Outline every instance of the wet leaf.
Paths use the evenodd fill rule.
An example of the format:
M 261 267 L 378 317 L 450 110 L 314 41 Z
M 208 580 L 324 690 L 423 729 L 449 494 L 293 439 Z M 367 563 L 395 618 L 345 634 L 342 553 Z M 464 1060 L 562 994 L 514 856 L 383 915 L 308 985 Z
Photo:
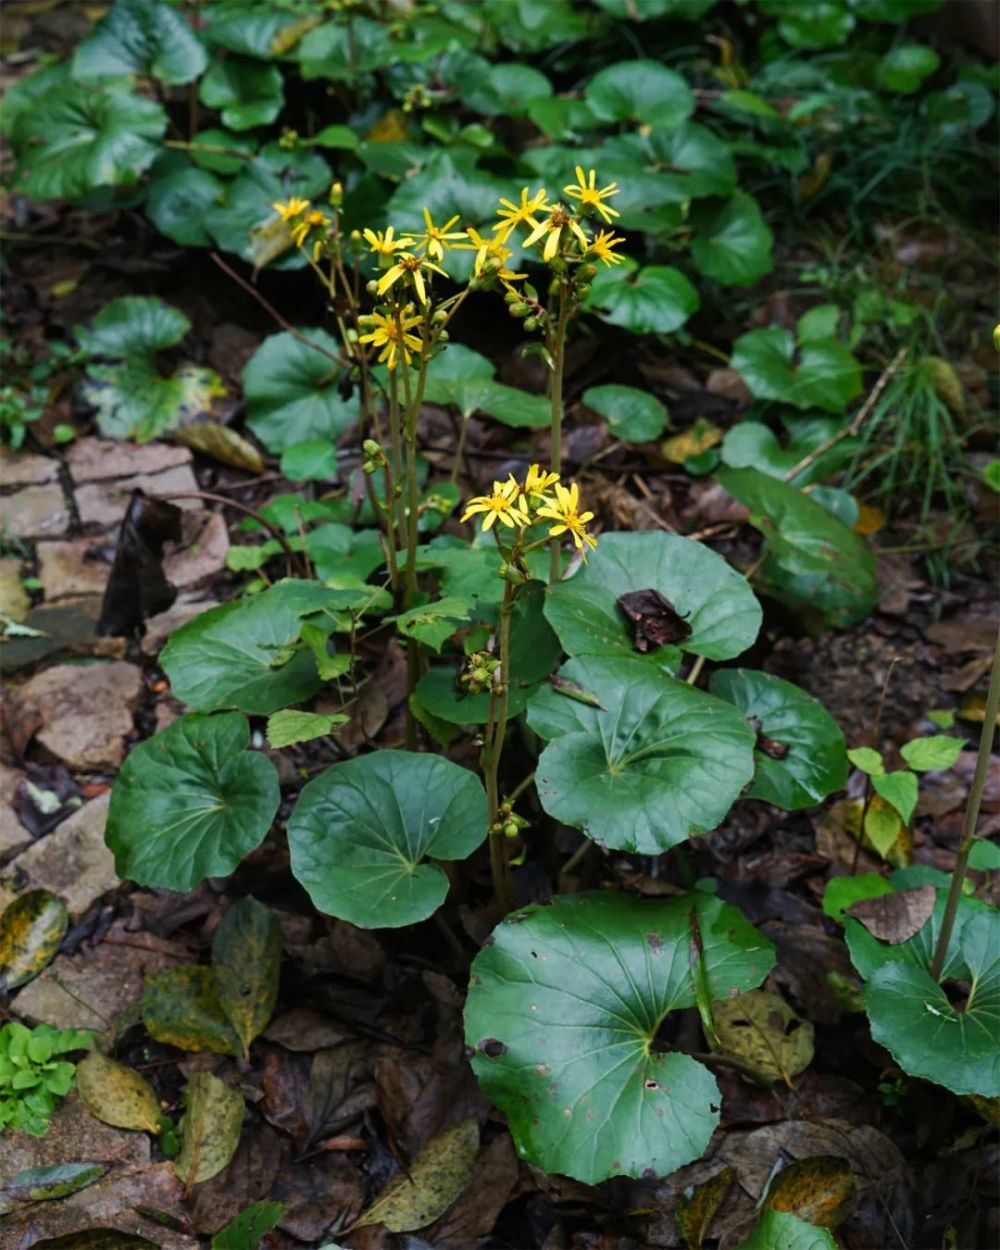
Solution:
M 699 418 L 687 429 L 665 440 L 661 445 L 661 452 L 665 459 L 673 463 L 681 464 L 690 458 L 700 455 L 721 443 L 723 438 L 723 430 L 701 418 Z
M 97 632 L 101 636 L 132 636 L 143 631 L 145 621 L 170 607 L 176 598 L 176 590 L 167 580 L 163 570 L 164 546 L 166 542 L 179 542 L 181 538 L 181 510 L 173 504 L 146 498 L 141 490 L 134 490 L 119 531 L 114 561 L 105 590 Z
M 115 1127 L 134 1130 L 142 1130 L 155 1134 L 159 1134 L 161 1112 L 156 1095 L 152 1087 L 141 1074 L 105 1055 L 95 1052 L 90 1054 L 77 1066 L 76 1075 L 80 1097 L 87 1109 L 98 1119 Z
M 791 1078 L 803 1072 L 812 1060 L 814 1051 L 814 1031 L 812 1023 L 799 1017 L 779 994 L 761 990 L 751 990 L 736 997 L 716 1002 L 713 1008 L 715 1025 L 722 1051 L 743 1061 L 763 1080 L 772 1082 L 780 1079 L 791 1085 Z
M 727 1167 L 707 1181 L 695 1187 L 690 1197 L 682 1194 L 679 1198 L 673 1214 L 675 1223 L 689 1250 L 701 1250 L 702 1243 L 710 1228 L 712 1221 L 729 1192 L 736 1177 L 736 1169 Z
M 893 806 L 876 793 L 871 799 L 864 820 L 865 843 L 890 863 L 908 863 L 911 856 L 912 844 L 911 837 L 908 829 Z M 851 830 L 852 836 L 857 835 Z
M 937 892 L 933 886 L 926 885 L 896 893 L 887 892 L 874 897 L 860 899 L 844 909 L 846 914 L 856 919 L 874 936 L 893 946 L 908 940 L 917 934 L 929 920 L 936 906 Z
M 240 1039 L 227 1018 L 220 1001 L 218 985 L 211 969 L 197 965 L 187 965 L 165 970 L 147 979 L 142 1007 L 143 1024 L 155 1040 L 189 1051 L 203 1051 L 240 1056 L 244 1053 Z
M 846 1159 L 836 1156 L 815 1156 L 794 1162 L 777 1174 L 772 1181 L 765 1200 L 766 1210 L 787 1212 L 816 1227 L 835 1228 L 842 1222 L 848 1213 L 854 1193 L 854 1181 L 850 1165 Z
M 842 924 L 845 912 L 853 904 L 862 900 L 869 900 L 892 893 L 892 887 L 886 879 L 875 873 L 866 873 L 855 876 L 832 877 L 826 884 L 822 904 L 824 913 L 836 921 Z
M 277 1225 L 285 1210 L 283 1203 L 259 1201 L 241 1212 L 222 1228 L 214 1237 L 211 1244 L 211 1250 L 257 1250 L 260 1240 Z
M 187 1186 L 210 1179 L 227 1167 L 239 1144 L 244 1115 L 243 1095 L 210 1073 L 200 1072 L 191 1079 L 185 1092 L 186 1109 L 181 1124 L 181 1151 L 174 1165 L 176 1174 Z
M 68 915 L 65 903 L 49 891 L 41 889 L 27 892 L 10 903 L 0 916 L 0 985 L 9 990 L 30 981 L 46 967 L 55 955 L 68 927 Z
M 463 1192 L 472 1174 L 479 1148 L 480 1131 L 477 1121 L 472 1117 L 434 1137 L 412 1164 L 408 1178 L 403 1172 L 393 1178 L 371 1206 L 356 1223 L 355 1228 L 381 1223 L 391 1232 L 407 1232 L 423 1228 L 442 1215 Z
M 327 736 L 334 726 L 345 723 L 350 719 L 345 715 L 337 713 L 331 714 L 321 714 L 301 711 L 294 709 L 285 709 L 274 713 L 268 717 L 266 732 L 268 742 L 271 747 L 278 749 Z
M 212 951 L 212 965 L 221 1006 L 241 1043 L 244 1057 L 248 1059 L 250 1043 L 260 1034 L 270 1021 L 278 995 L 282 941 L 273 911 L 248 896 L 234 904 L 226 914 L 214 937 Z
M 36 1167 L 19 1172 L 4 1183 L 0 1192 L 16 1201 L 33 1202 L 62 1198 L 74 1193 L 92 1184 L 103 1176 L 108 1170 L 107 1165 L 99 1162 L 75 1162 Z
M 255 474 L 263 474 L 265 466 L 261 455 L 255 446 L 237 432 L 218 422 L 204 421 L 183 425 L 173 431 L 172 440 L 225 464 Z
M 872 777 L 872 784 L 877 794 L 897 811 L 903 823 L 909 825 L 915 809 L 918 795 L 918 782 L 914 773 L 904 770 L 899 770 Z

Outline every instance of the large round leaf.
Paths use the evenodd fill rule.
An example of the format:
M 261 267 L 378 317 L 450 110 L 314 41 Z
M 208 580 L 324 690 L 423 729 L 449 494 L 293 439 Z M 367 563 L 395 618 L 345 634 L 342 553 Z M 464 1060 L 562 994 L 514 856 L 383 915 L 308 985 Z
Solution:
M 639 659 L 583 657 L 569 661 L 559 672 L 560 685 L 541 689 L 529 705 L 528 722 L 542 737 L 552 739 L 537 761 L 536 784 L 542 808 L 555 818 L 576 827 L 604 846 L 647 854 L 658 854 L 694 835 L 717 827 L 754 773 L 754 735 L 743 716 L 730 705 L 666 675 Z
M 307 610 L 294 600 L 294 583 L 280 583 L 256 596 L 224 604 L 203 613 L 173 632 L 160 657 L 175 696 L 201 712 L 233 707 L 248 713 L 264 715 L 309 698 L 321 685 L 315 661 L 310 651 L 297 646 L 301 631 L 300 618 Z
M 778 597 L 819 610 L 828 623 L 845 629 L 863 619 L 877 602 L 878 590 L 873 553 L 860 536 L 797 487 L 751 468 L 719 470 L 717 478 L 727 492 L 750 509 L 750 523 L 763 533 L 770 555 L 761 571 L 761 581 Z
M 252 59 L 232 57 L 225 60 L 217 59 L 202 80 L 199 91 L 200 101 L 211 108 L 220 110 L 223 124 L 233 130 L 241 131 L 268 124 L 276 119 L 284 103 L 283 77 L 277 65 L 268 65 Z
M 488 359 L 461 344 L 451 344 L 431 362 L 428 368 L 424 398 L 427 402 L 455 406 L 466 419 L 478 412 L 483 412 L 511 427 L 543 428 L 551 422 L 551 409 L 547 398 L 499 383 L 494 379 L 495 367 Z
M 119 875 L 138 884 L 180 891 L 192 890 L 207 877 L 227 876 L 264 838 L 277 810 L 280 797 L 276 770 L 268 757 L 247 751 L 249 728 L 245 719 L 234 712 L 216 716 L 190 715 L 179 718 L 165 730 L 137 746 L 126 759 L 112 791 L 106 835 Z
M 692 245 L 692 258 L 703 274 L 724 284 L 745 286 L 755 282 L 773 267 L 773 235 L 756 200 L 744 191 L 737 191 L 720 205 L 698 206 L 693 215 L 696 232 Z
M 667 166 L 670 172 L 666 175 L 675 179 L 685 199 L 694 199 L 709 196 L 731 195 L 736 183 L 735 163 L 729 145 L 706 127 L 690 121 L 677 127 L 661 128 L 658 123 L 645 140 L 657 163 Z
M 549 1172 L 566 1174 L 591 1185 L 615 1175 L 660 1177 L 701 1156 L 718 1121 L 720 1098 L 714 1077 L 695 1059 L 657 1044 L 657 1031 L 670 1012 L 696 1005 L 691 953 L 700 935 L 701 969 L 713 1000 L 760 985 L 774 961 L 773 947 L 734 908 L 703 894 L 665 901 L 640 901 L 616 892 L 556 896 L 548 907 L 531 906 L 506 918 L 473 963 L 466 1009 L 466 1042 L 474 1050 L 473 1067 L 486 1095 L 505 1112 L 521 1157 Z
M 701 305 L 697 291 L 680 271 L 668 266 L 648 266 L 640 270 L 637 261 L 627 259 L 613 268 L 604 267 L 595 277 L 584 305 L 607 323 L 620 326 L 636 333 L 670 333 L 679 329 Z
M 666 408 L 654 395 L 634 387 L 617 384 L 608 384 L 587 389 L 582 397 L 585 404 L 607 420 L 611 434 L 627 442 L 642 442 L 654 439 L 661 434 L 667 422 L 668 416 Z
M 630 592 L 653 590 L 668 601 L 692 631 L 675 643 L 681 649 L 714 660 L 732 659 L 753 644 L 763 619 L 759 602 L 744 578 L 708 547 L 677 535 L 650 531 L 605 534 L 588 562 L 570 579 L 552 584 L 546 596 L 545 614 L 569 655 L 637 656 L 633 631 L 617 600 Z M 658 661 L 663 652 L 651 651 L 651 658 Z
M 961 956 L 971 982 L 967 1002 L 959 1010 L 926 969 L 898 960 L 889 961 L 875 971 L 864 990 L 873 1039 L 886 1047 L 906 1073 L 936 1082 L 955 1092 L 991 1098 L 1000 1097 L 1000 966 L 1000 912 L 994 910 L 971 917 L 962 928 L 960 943 Z
M 206 246 L 209 241 L 202 219 L 206 209 L 218 201 L 223 189 L 222 181 L 209 172 L 186 164 L 165 168 L 161 174 L 159 161 L 151 179 L 146 206 L 147 215 L 161 233 L 184 246 Z
M 486 837 L 487 809 L 484 789 L 475 774 L 439 756 L 395 751 L 380 751 L 330 767 L 303 789 L 287 826 L 292 870 L 319 910 L 362 927 L 397 927 L 416 923 L 432 915 L 448 894 L 448 878 L 438 866 L 423 862 L 426 857 L 459 861 L 473 852 Z
M 805 409 L 818 407 L 830 412 L 841 413 L 862 390 L 861 365 L 847 347 L 831 339 L 805 340 L 796 350 L 796 341 L 790 331 L 778 327 L 751 331 L 735 340 L 730 365 L 740 373 L 755 398 L 775 400 Z
M 111 79 L 132 75 L 157 78 L 165 84 L 174 86 L 190 82 L 203 73 L 208 62 L 205 50 L 183 15 L 168 4 L 152 0 L 115 0 L 114 4 L 74 53 L 72 74 L 80 80 Z
M 783 421 L 789 433 L 788 444 L 783 447 L 771 427 L 757 421 L 743 420 L 729 429 L 722 444 L 721 453 L 723 464 L 735 468 L 752 467 L 771 476 L 783 479 L 809 455 L 839 432 L 844 422 L 836 417 L 796 417 Z M 857 440 L 843 439 L 837 445 L 818 455 L 803 469 L 788 480 L 799 486 L 824 481 L 849 461 L 857 448 Z
M 156 297 L 129 296 L 112 300 L 86 325 L 75 327 L 75 334 L 83 351 L 92 357 L 153 360 L 157 352 L 176 345 L 190 329 L 190 322 L 183 313 Z
M 598 119 L 608 122 L 631 121 L 662 127 L 676 126 L 685 121 L 694 111 L 694 95 L 683 76 L 652 59 L 639 59 L 617 63 L 597 73 L 587 88 L 585 95 L 587 104 Z
M 299 442 L 323 439 L 334 441 L 357 419 L 357 400 L 342 400 L 338 388 L 342 375 L 330 357 L 285 332 L 267 337 L 245 367 L 243 378 L 249 426 L 271 452 L 278 453 Z M 336 341 L 323 330 L 311 329 L 302 332 L 326 351 L 339 354 L 340 348 Z
M 759 727 L 755 752 L 756 773 L 747 797 L 760 799 L 790 811 L 815 805 L 827 795 L 845 786 L 848 772 L 845 741 L 839 726 L 819 702 L 791 683 L 763 673 L 746 669 L 721 669 L 713 674 L 710 685 L 711 692 L 736 706 Z

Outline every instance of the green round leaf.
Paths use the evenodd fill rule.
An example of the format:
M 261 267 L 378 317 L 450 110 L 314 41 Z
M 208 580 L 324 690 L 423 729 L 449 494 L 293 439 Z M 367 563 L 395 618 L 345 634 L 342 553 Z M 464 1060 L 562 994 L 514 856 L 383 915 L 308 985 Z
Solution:
M 14 899 L 0 915 L 0 984 L 8 991 L 31 980 L 41 972 L 53 959 L 68 929 L 68 911 L 62 899 L 44 888 L 28 891 Z
M 225 174 L 237 174 L 243 169 L 247 161 L 257 150 L 257 140 L 253 135 L 239 134 L 217 128 L 210 128 L 194 134 L 192 142 L 196 147 L 190 153 L 191 158 L 198 167 L 211 172 Z M 229 151 L 198 150 L 199 147 L 203 149 L 226 149 Z M 245 156 L 230 154 L 244 152 Z
M 677 535 L 649 531 L 604 534 L 588 562 L 570 578 L 553 584 L 546 594 L 545 614 L 568 654 L 637 657 L 633 632 L 617 601 L 623 594 L 653 589 L 669 602 L 691 629 L 690 635 L 677 639 L 677 648 L 715 660 L 732 659 L 754 643 L 762 618 L 761 607 L 745 578 L 730 567 L 724 559 L 704 545 Z M 653 651 L 650 658 L 658 662 L 661 653 Z
M 183 15 L 168 4 L 149 0 L 117 0 L 77 49 L 73 58 L 72 77 L 83 80 L 95 80 L 132 75 L 157 78 L 165 84 L 173 86 L 191 82 L 204 72 L 208 61 L 205 50 Z
M 929 737 L 915 739 L 903 745 L 900 750 L 900 755 L 909 767 L 919 772 L 950 769 L 956 764 L 966 745 L 965 740 L 947 735 L 933 735 Z
M 127 757 L 112 791 L 106 834 L 106 842 L 114 854 L 118 874 L 139 884 L 178 890 L 191 890 L 207 877 L 226 876 L 263 840 L 278 808 L 279 792 L 276 770 L 264 754 L 248 753 L 249 727 L 241 715 L 231 713 L 215 716 L 190 715 L 181 717 L 162 732 L 140 744 Z
M 789 1212 L 769 1209 L 765 1211 L 750 1238 L 740 1244 L 734 1250 L 837 1250 L 837 1245 L 828 1229 L 817 1227 Z
M 824 913 L 839 923 L 844 923 L 844 911 L 856 902 L 892 893 L 892 887 L 886 879 L 874 872 L 855 876 L 830 878 L 825 887 L 822 906 Z
M 802 408 L 821 408 L 830 412 L 842 413 L 862 389 L 861 365 L 848 348 L 834 341 L 807 340 L 797 348 L 791 331 L 778 328 L 749 331 L 734 342 L 730 365 L 740 373 L 755 398 L 775 400 Z
M 691 836 L 717 827 L 752 776 L 754 736 L 743 716 L 730 705 L 666 675 L 640 659 L 582 657 L 569 661 L 559 672 L 560 681 L 572 683 L 597 702 L 598 707 L 562 692 L 558 687 L 542 688 L 529 705 L 528 723 L 541 737 L 552 739 L 539 757 L 536 784 L 541 805 L 551 816 L 580 829 L 603 846 L 657 855 Z
M 874 971 L 864 990 L 873 1039 L 886 1047 L 906 1073 L 936 1082 L 958 1094 L 974 1094 L 992 1099 L 1000 1096 L 1000 1051 L 996 1045 L 1000 1030 L 1000 912 L 993 910 L 970 918 L 962 929 L 960 942 L 961 958 L 972 980 L 968 997 L 960 1011 L 926 969 L 893 959 Z
M 752 284 L 773 268 L 773 235 L 756 200 L 747 193 L 738 190 L 720 205 L 699 205 L 693 210 L 692 217 L 696 232 L 692 245 L 692 259 L 702 273 L 724 284 L 744 286 Z
M 197 168 L 189 167 L 171 170 L 159 177 L 154 177 L 150 183 L 146 207 L 147 215 L 161 233 L 184 246 L 206 246 L 210 239 L 204 229 L 202 219 L 205 210 L 219 199 L 223 190 L 223 183 L 211 173 Z
M 20 160 L 16 183 L 17 189 L 34 200 L 77 199 L 98 187 L 133 186 L 159 153 L 159 144 L 168 123 L 163 107 L 119 85 L 99 88 L 75 84 L 54 87 L 17 114 L 12 129 L 12 144 Z
M 551 83 L 544 73 L 528 65 L 507 62 L 494 65 L 489 74 L 489 84 L 497 98 L 500 112 L 515 116 L 526 113 L 530 102 L 552 96 L 553 90 Z
M 249 426 L 271 452 L 278 453 L 298 443 L 314 440 L 335 441 L 357 418 L 357 400 L 343 400 L 337 390 L 343 373 L 329 357 L 286 332 L 266 338 L 242 371 Z M 302 331 L 307 337 L 328 351 L 339 354 L 340 346 L 326 332 L 318 329 Z
M 782 39 L 795 49 L 816 49 L 836 46 L 844 43 L 855 26 L 855 16 L 842 0 L 812 0 L 808 6 L 790 5 L 784 0 L 769 0 L 762 7 L 765 12 L 772 13 L 779 18 L 778 29 Z
M 736 175 L 734 158 L 729 145 L 708 128 L 692 121 L 676 127 L 664 128 L 657 123 L 646 140 L 657 162 L 670 168 L 665 176 L 675 179 L 684 199 L 694 199 L 711 196 L 730 196 L 735 189 Z
M 393 751 L 380 751 L 330 767 L 303 789 L 287 824 L 292 870 L 319 910 L 365 928 L 412 925 L 432 915 L 448 894 L 448 878 L 438 866 L 423 862 L 426 857 L 449 860 L 465 859 L 486 837 L 487 813 L 485 794 L 477 776 L 440 756 Z
M 495 367 L 488 359 L 461 344 L 451 344 L 431 362 L 428 368 L 425 398 L 430 403 L 455 406 L 466 419 L 477 413 L 485 413 L 513 428 L 545 428 L 551 421 L 550 403 L 546 398 L 504 385 L 494 380 Z
M 466 1042 L 474 1052 L 473 1067 L 487 1097 L 505 1112 L 521 1158 L 537 1166 L 593 1185 L 612 1176 L 662 1176 L 701 1156 L 719 1119 L 719 1093 L 714 1077 L 693 1058 L 657 1045 L 657 1032 L 670 1012 L 696 1005 L 691 965 L 695 916 L 702 949 L 702 969 L 713 1000 L 759 985 L 774 962 L 773 946 L 732 907 L 702 894 L 666 901 L 642 901 L 613 892 L 556 896 L 548 907 L 533 905 L 506 918 L 473 963 L 466 1009 Z
M 86 325 L 74 328 L 81 350 L 94 357 L 124 358 L 139 356 L 152 359 L 156 352 L 176 345 L 190 329 L 190 323 L 183 313 L 155 297 L 130 296 L 112 300 Z
M 788 812 L 817 804 L 827 795 L 845 786 L 848 772 L 844 738 L 839 726 L 819 702 L 789 682 L 749 669 L 724 669 L 714 672 L 710 684 L 711 692 L 738 707 L 747 718 L 759 724 L 755 754 L 756 771 L 753 784 L 746 796 L 768 802 Z
M 640 270 L 637 262 L 628 258 L 615 267 L 602 267 L 594 279 L 583 306 L 605 322 L 625 328 L 634 333 L 671 333 L 679 329 L 700 306 L 700 299 L 696 290 L 681 272 L 669 266 L 648 266 Z
M 752 467 L 773 477 L 784 478 L 806 457 L 841 428 L 842 422 L 836 418 L 799 418 L 784 422 L 791 433 L 787 445 L 782 447 L 772 429 L 759 421 L 743 420 L 727 431 L 721 450 L 723 463 L 734 468 Z M 818 456 L 789 480 L 799 486 L 823 480 L 835 472 L 851 457 L 851 441 L 844 438 L 838 446 Z
M 642 442 L 654 439 L 660 435 L 667 424 L 668 414 L 664 405 L 650 393 L 633 387 L 615 384 L 589 388 L 582 396 L 583 402 L 607 421 L 612 434 L 626 442 Z
M 683 76 L 652 59 L 640 59 L 618 63 L 598 72 L 587 87 L 584 98 L 597 119 L 607 122 L 631 121 L 665 128 L 683 123 L 694 111 L 694 95 Z
M 199 95 L 201 102 L 211 108 L 220 110 L 223 124 L 232 130 L 242 131 L 269 124 L 278 117 L 284 102 L 283 78 L 278 66 L 250 59 L 232 57 L 225 59 L 216 59 L 200 84 Z

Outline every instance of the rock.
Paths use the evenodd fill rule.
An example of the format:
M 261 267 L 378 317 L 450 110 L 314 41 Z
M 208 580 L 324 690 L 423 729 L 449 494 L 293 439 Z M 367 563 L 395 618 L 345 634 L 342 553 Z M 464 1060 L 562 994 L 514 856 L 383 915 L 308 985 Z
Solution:
M 20 562 L 13 558 L 0 558 L 0 614 L 15 622 L 23 620 L 30 608 L 30 599 L 21 582 L 20 569 Z
M 181 589 L 192 587 L 224 570 L 230 543 L 225 519 L 221 513 L 199 510 L 182 516 L 182 533 L 181 544 L 167 554 L 164 563 L 164 570 L 169 582 Z
M 73 956 L 59 955 L 51 965 L 17 994 L 12 1005 L 13 1013 L 27 1021 L 48 1023 L 60 1028 L 90 1029 L 113 1034 L 115 1022 L 138 1007 L 143 994 L 145 977 L 190 960 L 191 954 L 184 944 L 144 932 L 140 945 L 130 945 L 137 940 L 119 924 L 114 927 L 95 948 L 85 947 Z
M 197 490 L 198 486 L 190 465 L 182 464 L 157 474 L 141 474 L 119 479 L 89 482 L 77 488 L 75 496 L 81 522 L 85 525 L 105 529 L 121 524 L 133 489 L 140 489 L 152 496 Z M 201 508 L 200 500 L 178 499 L 176 505 L 185 510 L 197 510 Z
M 56 483 L 28 486 L 12 494 L 0 497 L 0 528 L 15 538 L 35 538 L 62 535 L 67 531 L 70 521 L 70 514 L 61 487 Z
M 21 823 L 13 807 L 13 799 L 18 786 L 26 775 L 20 771 L 0 764 L 0 865 L 17 854 L 32 842 L 31 834 Z
M 0 875 L 0 911 L 18 894 L 30 889 L 45 888 L 60 896 L 65 901 L 72 920 L 78 920 L 97 899 L 117 888 L 121 883 L 114 870 L 114 860 L 103 839 L 110 794 L 106 793 L 89 802 L 72 814 L 51 833 L 39 839 L 9 863 Z
M 15 453 L 5 446 L 0 446 L 0 485 L 5 487 L 42 484 L 58 479 L 59 461 L 53 458 L 29 453 Z
M 9 674 L 30 667 L 51 655 L 69 653 L 118 659 L 125 655 L 128 641 L 124 638 L 98 637 L 95 632 L 101 609 L 101 598 L 94 595 L 63 600 L 53 605 L 42 605 L 31 610 L 23 623 L 40 632 L 39 636 L 11 639 L 3 645 L 2 658 L 4 673 Z
M 133 730 L 133 715 L 142 691 L 142 674 L 136 666 L 118 661 L 90 665 L 57 665 L 36 675 L 19 690 L 13 702 L 16 714 L 29 719 L 37 717 L 41 724 L 35 735 L 38 742 L 72 768 L 95 769 L 119 765 L 124 755 L 125 739 Z
M 111 1167 L 141 1170 L 150 1166 L 150 1139 L 146 1134 L 121 1130 L 107 1125 L 89 1114 L 74 1089 L 59 1105 L 52 1117 L 49 1130 L 42 1139 L 22 1132 L 5 1131 L 3 1139 L 3 1151 L 0 1182 L 28 1168 L 84 1160 L 97 1160 Z
M 192 457 L 189 449 L 162 442 L 156 442 L 140 445 L 114 440 L 84 438 L 72 443 L 66 457 L 70 474 L 75 484 L 160 473 L 178 466 L 190 464 Z
M 171 634 L 182 625 L 209 609 L 220 605 L 213 599 L 194 599 L 188 596 L 181 596 L 168 610 L 153 617 L 147 623 L 147 631 L 142 640 L 142 650 L 145 655 L 155 656 L 165 644 Z
M 35 549 L 39 562 L 39 577 L 43 584 L 44 596 L 47 603 L 73 596 L 85 595 L 102 596 L 111 568 L 109 561 L 91 554 L 98 550 L 93 538 L 64 541 L 40 542 Z

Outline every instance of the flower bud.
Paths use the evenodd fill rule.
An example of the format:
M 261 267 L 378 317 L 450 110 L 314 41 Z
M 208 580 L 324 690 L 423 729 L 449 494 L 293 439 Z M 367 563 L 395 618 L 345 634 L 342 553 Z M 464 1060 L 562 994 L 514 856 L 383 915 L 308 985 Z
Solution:
M 448 315 L 447 311 L 439 308 L 432 314 L 431 323 L 434 327 L 440 325 L 447 321 Z
M 366 283 L 366 289 L 367 293 L 373 296 L 378 295 L 378 282 L 373 279 Z
M 343 202 L 344 187 L 341 182 L 335 181 L 330 188 L 329 197 L 329 202 L 332 207 L 340 207 Z
M 526 317 L 530 311 L 530 306 L 522 301 L 518 301 L 510 305 L 510 312 L 513 317 Z
M 578 277 L 588 282 L 592 280 L 597 275 L 597 266 L 592 263 L 588 262 L 579 266 L 577 271 Z
M 450 336 L 447 331 L 442 329 L 437 333 L 437 337 L 438 341 L 442 343 L 446 343 L 450 340 Z
M 514 838 L 518 836 L 519 832 L 519 827 L 516 821 L 510 820 L 503 824 L 502 829 L 503 833 L 509 838 Z
M 586 298 L 589 293 L 591 288 L 589 283 L 576 286 L 576 294 L 581 300 Z
M 504 295 L 504 301 L 509 305 L 520 302 L 520 296 L 515 290 L 507 290 Z
M 525 574 L 512 564 L 508 563 L 503 569 L 502 576 L 508 583 L 514 586 L 521 586 L 528 580 Z
M 370 438 L 363 441 L 362 448 L 366 455 L 370 457 L 375 457 L 381 455 L 382 451 L 381 445 L 376 441 Z
M 538 329 L 541 324 L 541 318 L 537 316 L 525 318 L 524 325 L 525 330 L 530 331 Z

